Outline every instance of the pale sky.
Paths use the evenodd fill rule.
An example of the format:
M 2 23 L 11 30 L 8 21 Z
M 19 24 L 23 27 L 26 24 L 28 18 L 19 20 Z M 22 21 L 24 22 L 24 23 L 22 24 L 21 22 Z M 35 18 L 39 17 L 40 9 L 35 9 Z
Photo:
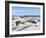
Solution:
M 36 7 L 22 7 L 16 6 L 18 7 L 14 6 L 12 8 L 12 15 L 18 16 L 29 15 L 40 15 L 40 8 Z

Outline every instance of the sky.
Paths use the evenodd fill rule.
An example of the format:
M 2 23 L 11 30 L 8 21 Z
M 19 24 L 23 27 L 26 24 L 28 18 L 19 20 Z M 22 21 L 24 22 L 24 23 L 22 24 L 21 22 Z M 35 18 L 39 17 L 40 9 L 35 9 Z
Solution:
M 13 6 L 12 9 L 12 15 L 18 16 L 29 15 L 40 15 L 40 8 L 36 7 L 25 7 Z

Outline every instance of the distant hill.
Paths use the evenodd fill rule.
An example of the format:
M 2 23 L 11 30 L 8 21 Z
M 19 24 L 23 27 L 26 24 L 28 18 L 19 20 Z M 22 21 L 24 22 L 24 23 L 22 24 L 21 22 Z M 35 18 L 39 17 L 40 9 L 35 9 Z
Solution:
M 40 17 L 40 15 L 28 15 L 18 16 L 12 15 L 12 17 Z

